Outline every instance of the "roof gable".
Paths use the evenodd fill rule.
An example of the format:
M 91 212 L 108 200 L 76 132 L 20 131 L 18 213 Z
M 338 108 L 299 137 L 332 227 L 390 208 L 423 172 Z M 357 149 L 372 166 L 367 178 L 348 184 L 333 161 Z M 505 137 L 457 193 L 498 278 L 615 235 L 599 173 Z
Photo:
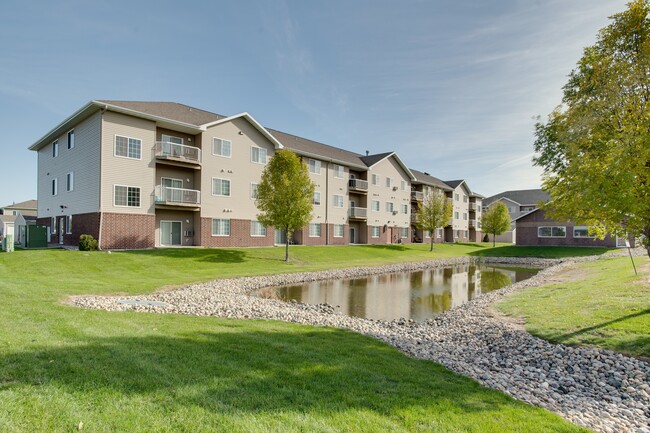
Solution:
M 361 159 L 370 169 L 377 164 L 382 161 L 391 157 L 395 159 L 398 164 L 409 178 L 412 181 L 417 180 L 413 174 L 407 166 L 403 162 L 395 152 L 388 152 L 384 153 L 372 155 L 362 156 Z
M 254 127 L 273 144 L 275 149 L 282 149 L 284 146 L 265 128 L 250 115 L 246 112 L 232 116 L 226 117 L 200 126 L 203 130 L 207 130 L 209 128 L 214 126 L 232 121 L 236 119 L 242 118 L 246 120 Z
M 522 205 L 536 205 L 540 202 L 546 202 L 550 201 L 550 195 L 541 189 L 531 189 L 529 190 L 516 190 L 506 191 L 487 198 L 483 200 L 484 205 L 488 206 L 492 203 L 504 197 L 515 203 Z

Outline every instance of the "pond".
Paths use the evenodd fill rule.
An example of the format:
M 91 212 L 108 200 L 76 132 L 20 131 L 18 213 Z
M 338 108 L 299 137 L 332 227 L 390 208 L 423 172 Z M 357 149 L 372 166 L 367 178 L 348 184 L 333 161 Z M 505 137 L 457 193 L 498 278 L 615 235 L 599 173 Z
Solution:
M 479 265 L 457 265 L 452 267 L 432 269 L 421 271 L 374 275 L 362 278 L 343 280 L 329 280 L 265 289 L 263 295 L 287 301 L 295 301 L 310 304 L 330 304 L 337 311 L 347 315 L 373 319 L 390 320 L 402 318 L 423 321 L 447 310 L 465 303 L 483 293 L 489 292 L 531 277 L 537 273 L 539 269 L 532 269 Z

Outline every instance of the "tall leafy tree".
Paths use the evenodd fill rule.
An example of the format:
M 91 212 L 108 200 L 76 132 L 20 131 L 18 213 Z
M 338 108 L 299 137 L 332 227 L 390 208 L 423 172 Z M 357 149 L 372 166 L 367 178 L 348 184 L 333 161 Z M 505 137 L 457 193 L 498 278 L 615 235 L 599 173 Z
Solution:
M 430 232 L 430 251 L 433 251 L 434 237 L 434 233 L 437 228 L 444 227 L 452 217 L 453 207 L 442 191 L 437 190 L 425 196 L 423 201 L 416 213 L 416 219 L 415 224 L 418 229 Z
M 310 179 L 307 166 L 303 164 L 296 154 L 289 150 L 281 149 L 276 152 L 264 169 L 257 191 L 256 205 L 260 212 L 257 217 L 262 224 L 272 226 L 283 231 L 286 237 L 285 256 L 285 261 L 289 260 L 289 242 L 294 231 L 304 228 L 311 219 L 313 207 L 312 200 L 315 187 Z
M 533 162 L 544 169 L 543 188 L 550 193 L 552 200 L 547 212 L 555 219 L 570 220 L 589 225 L 591 233 L 602 239 L 606 233 L 622 236 L 644 234 L 646 247 L 650 255 L 650 160 L 650 7 L 648 0 L 633 0 L 625 11 L 610 17 L 611 23 L 599 32 L 596 44 L 587 48 L 563 89 L 563 103 L 550 114 L 546 123 L 537 122 L 535 148 L 538 155 Z
M 483 213 L 481 219 L 481 227 L 484 233 L 492 234 L 493 240 L 493 248 L 495 245 L 495 237 L 503 233 L 511 228 L 511 221 L 507 206 L 502 201 L 498 201 L 489 206 L 486 212 Z

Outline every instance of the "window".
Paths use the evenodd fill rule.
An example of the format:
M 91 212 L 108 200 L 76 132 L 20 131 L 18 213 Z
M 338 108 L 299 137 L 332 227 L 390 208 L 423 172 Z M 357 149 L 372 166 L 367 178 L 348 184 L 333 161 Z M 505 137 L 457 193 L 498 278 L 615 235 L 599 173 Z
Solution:
M 454 194 L 455 200 L 455 201 L 459 201 L 459 194 L 457 193 Z
M 141 159 L 141 140 L 133 138 L 115 135 L 115 156 L 116 156 L 134 159 Z
M 334 176 L 337 178 L 343 178 L 345 173 L 344 167 L 340 165 L 334 165 Z
M 442 238 L 443 230 L 444 229 L 439 229 L 435 230 L 437 231 L 437 238 Z
M 57 157 L 58 155 L 58 140 L 52 143 L 52 155 L 53 157 Z
M 467 213 L 463 213 L 463 220 L 467 220 L 468 219 L 468 215 Z
M 469 232 L 466 230 L 465 229 L 464 236 L 466 238 L 470 237 L 469 236 Z
M 424 232 L 425 239 L 426 238 L 431 238 L 431 231 L 428 230 Z
M 372 184 L 375 185 L 379 185 L 380 181 L 380 179 L 379 175 L 375 174 L 372 174 Z
M 250 186 L 250 199 L 257 199 L 258 197 L 258 184 L 256 183 L 251 183 Z
M 394 204 L 391 202 L 386 202 L 386 212 L 392 213 L 394 209 Z
M 66 191 L 68 191 L 69 192 L 74 190 L 74 172 L 71 172 L 66 175 Z
M 251 225 L 250 234 L 253 237 L 265 237 L 267 233 L 266 227 L 263 225 L 258 221 L 251 221 Z
M 371 210 L 377 212 L 381 211 L 380 210 L 380 202 L 375 200 L 372 200 L 371 205 Z
M 337 208 L 343 208 L 344 199 L 343 196 L 339 195 L 334 195 L 333 198 L 333 206 Z
M 52 179 L 51 188 L 52 196 L 56 196 L 58 193 L 58 178 L 54 178 Z
M 178 144 L 182 145 L 184 143 L 183 138 L 173 136 L 165 135 L 163 134 L 161 137 L 161 141 L 165 143 Z
M 573 230 L 573 237 L 576 238 L 593 238 L 594 236 L 589 235 L 589 231 L 587 226 L 575 226 Z
M 345 226 L 341 224 L 335 224 L 334 227 L 334 232 L 333 236 L 335 237 L 342 238 L 344 235 L 344 230 Z
M 127 186 L 115 185 L 114 188 L 114 205 L 118 207 L 140 207 L 140 188 Z
M 408 228 L 401 228 L 401 238 L 408 238 L 408 234 L 409 230 Z
M 402 191 L 406 191 L 408 185 L 406 181 L 401 181 L 401 189 Z
M 408 205 L 403 204 L 402 206 L 401 204 L 401 210 L 402 214 L 408 214 Z
M 319 160 L 309 159 L 308 161 L 309 171 L 310 173 L 319 174 L 320 174 L 321 168 L 321 163 Z
M 218 156 L 226 157 L 231 158 L 231 141 L 218 138 L 213 138 L 212 154 Z
M 67 135 L 67 148 L 70 149 L 74 148 L 75 142 L 75 138 L 74 129 L 70 131 L 69 131 Z
M 312 203 L 315 205 L 320 205 L 321 203 L 321 193 L 317 191 L 315 191 L 312 199 Z
M 538 237 L 542 238 L 545 237 L 566 237 L 566 228 L 562 226 L 543 226 L 538 228 Z
M 267 160 L 267 153 L 266 149 L 261 148 L 253 146 L 251 148 L 251 161 L 253 162 L 262 164 L 266 164 Z
M 465 195 L 463 195 L 463 202 L 467 203 L 468 199 L 469 198 Z
M 212 178 L 212 195 L 219 196 L 231 196 L 231 184 L 230 180 L 226 179 L 216 178 Z
M 51 217 L 51 226 L 50 224 L 51 229 L 51 233 L 55 234 L 57 231 L 57 218 L 55 217 Z
M 393 179 L 389 177 L 387 177 L 386 180 L 386 187 L 391 188 L 393 185 Z
M 72 215 L 68 215 L 67 217 L 66 215 L 66 226 L 65 231 L 66 229 L 66 234 L 72 234 Z
M 455 219 L 459 219 L 459 212 L 455 211 L 457 212 L 454 212 L 454 217 Z
M 212 236 L 230 236 L 230 219 L 212 219 Z
M 321 227 L 320 223 L 310 223 L 309 226 L 309 237 L 320 237 L 321 235 Z
M 372 226 L 371 231 L 371 237 L 374 238 L 379 238 L 380 234 L 380 227 L 378 226 Z

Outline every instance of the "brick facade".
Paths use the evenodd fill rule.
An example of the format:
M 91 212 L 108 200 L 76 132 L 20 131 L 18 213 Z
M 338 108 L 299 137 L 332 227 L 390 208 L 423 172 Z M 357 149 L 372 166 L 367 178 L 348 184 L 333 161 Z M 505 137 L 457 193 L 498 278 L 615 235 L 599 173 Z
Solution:
M 155 245 L 155 215 L 151 214 L 130 214 L 102 213 L 102 221 L 100 245 L 100 249 L 134 249 L 153 248 Z
M 65 229 L 63 234 L 64 240 L 63 245 L 70 246 L 78 246 L 80 236 L 83 234 L 90 234 L 96 239 L 98 239 L 99 233 L 99 213 L 87 213 L 85 214 L 76 214 L 72 215 L 72 228 L 71 233 L 65 233 Z M 47 217 L 48 218 L 37 218 L 37 224 L 49 227 L 51 232 L 51 218 Z M 59 233 L 57 229 L 57 233 L 52 233 L 50 240 L 50 245 L 55 245 L 60 244 L 59 239 Z M 57 227 L 61 222 L 61 218 L 67 218 L 64 215 L 56 216 L 57 220 Z
M 273 246 L 275 233 L 273 227 L 268 227 L 266 236 L 250 236 L 250 228 L 251 220 L 230 219 L 230 236 L 212 236 L 212 218 L 201 218 L 201 232 L 200 245 L 206 247 L 254 247 Z

